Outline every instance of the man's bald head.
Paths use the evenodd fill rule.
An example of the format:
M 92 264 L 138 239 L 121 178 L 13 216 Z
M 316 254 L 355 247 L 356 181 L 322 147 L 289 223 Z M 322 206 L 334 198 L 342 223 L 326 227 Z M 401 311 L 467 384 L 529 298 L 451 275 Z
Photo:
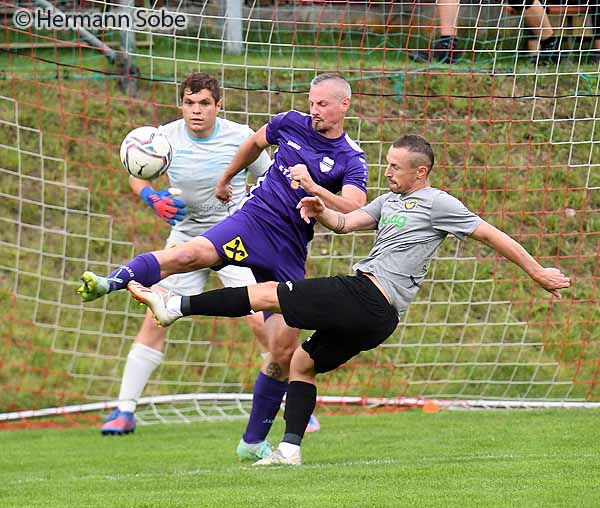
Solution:
M 312 126 L 315 131 L 324 136 L 330 138 L 337 138 L 343 134 L 343 125 L 345 115 L 350 105 L 351 91 L 350 85 L 344 78 L 337 74 L 331 73 L 317 75 L 312 81 L 309 93 L 310 112 L 312 117 Z
M 311 89 L 324 83 L 326 83 L 332 90 L 335 95 L 340 101 L 346 98 L 350 99 L 352 94 L 350 85 L 346 79 L 335 73 L 325 73 L 316 76 L 311 82 Z

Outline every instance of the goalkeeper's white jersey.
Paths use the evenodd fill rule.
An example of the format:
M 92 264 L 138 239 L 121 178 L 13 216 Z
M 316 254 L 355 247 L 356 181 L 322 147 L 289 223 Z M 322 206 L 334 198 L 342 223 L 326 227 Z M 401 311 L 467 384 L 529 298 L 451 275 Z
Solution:
M 183 118 L 159 127 L 160 131 L 166 135 L 173 149 L 173 158 L 167 173 L 171 186 L 182 190 L 181 199 L 186 203 L 187 213 L 183 221 L 177 223 L 173 229 L 191 236 L 198 236 L 212 226 L 233 213 L 246 192 L 246 178 L 248 169 L 257 177 L 262 176 L 272 163 L 267 153 L 263 152 L 259 158 L 244 171 L 240 173 L 232 180 L 233 198 L 231 203 L 223 204 L 215 197 L 214 193 L 217 182 L 232 159 L 242 142 L 252 135 L 253 131 L 248 126 L 217 117 L 215 129 L 212 135 L 207 138 L 195 138 L 188 132 Z

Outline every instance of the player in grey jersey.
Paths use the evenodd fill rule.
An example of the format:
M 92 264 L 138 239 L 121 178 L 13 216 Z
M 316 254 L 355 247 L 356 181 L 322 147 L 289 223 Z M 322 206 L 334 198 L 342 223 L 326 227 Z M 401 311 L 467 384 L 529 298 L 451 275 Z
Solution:
M 446 193 L 430 186 L 429 177 L 434 161 L 433 150 L 423 137 L 408 135 L 395 141 L 387 154 L 387 167 L 385 175 L 388 179 L 390 191 L 359 210 L 344 214 L 327 208 L 318 197 L 305 197 L 298 204 L 301 217 L 307 221 L 314 217 L 327 228 L 337 233 L 377 229 L 376 241 L 368 257 L 355 265 L 358 275 L 311 279 L 281 283 L 269 282 L 242 288 L 228 288 L 190 297 L 167 298 L 134 282 L 130 282 L 129 289 L 133 296 L 148 305 L 161 325 L 166 326 L 183 315 L 199 314 L 206 315 L 241 316 L 253 311 L 266 310 L 282 314 L 287 324 L 292 327 L 316 330 L 295 352 L 292 359 L 285 412 L 286 427 L 283 440 L 271 456 L 254 463 L 260 465 L 301 463 L 300 446 L 306 424 L 316 402 L 316 374 L 331 371 L 362 351 L 374 348 L 391 335 L 398 323 L 398 318 L 415 298 L 435 251 L 449 233 L 462 240 L 468 236 L 484 243 L 523 269 L 536 283 L 559 299 L 559 290 L 570 287 L 570 280 L 557 268 L 544 268 L 518 243 L 468 210 L 460 201 Z

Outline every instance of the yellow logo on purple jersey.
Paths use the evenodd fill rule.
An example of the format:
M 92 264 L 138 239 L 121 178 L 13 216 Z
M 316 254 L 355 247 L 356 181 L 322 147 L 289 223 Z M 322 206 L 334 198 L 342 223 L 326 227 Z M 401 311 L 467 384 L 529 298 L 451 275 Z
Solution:
M 222 247 L 227 258 L 239 262 L 248 257 L 248 254 L 240 236 L 238 236 L 226 243 Z

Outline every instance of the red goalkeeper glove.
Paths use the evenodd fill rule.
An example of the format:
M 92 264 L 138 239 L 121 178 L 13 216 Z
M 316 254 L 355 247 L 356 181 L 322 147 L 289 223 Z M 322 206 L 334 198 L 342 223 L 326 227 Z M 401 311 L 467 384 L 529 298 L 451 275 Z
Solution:
M 142 189 L 140 196 L 154 211 L 162 220 L 173 226 L 176 224 L 176 221 L 182 221 L 186 212 L 185 203 L 173 196 L 178 194 L 178 190 L 171 188 L 158 191 L 154 190 L 150 185 Z

